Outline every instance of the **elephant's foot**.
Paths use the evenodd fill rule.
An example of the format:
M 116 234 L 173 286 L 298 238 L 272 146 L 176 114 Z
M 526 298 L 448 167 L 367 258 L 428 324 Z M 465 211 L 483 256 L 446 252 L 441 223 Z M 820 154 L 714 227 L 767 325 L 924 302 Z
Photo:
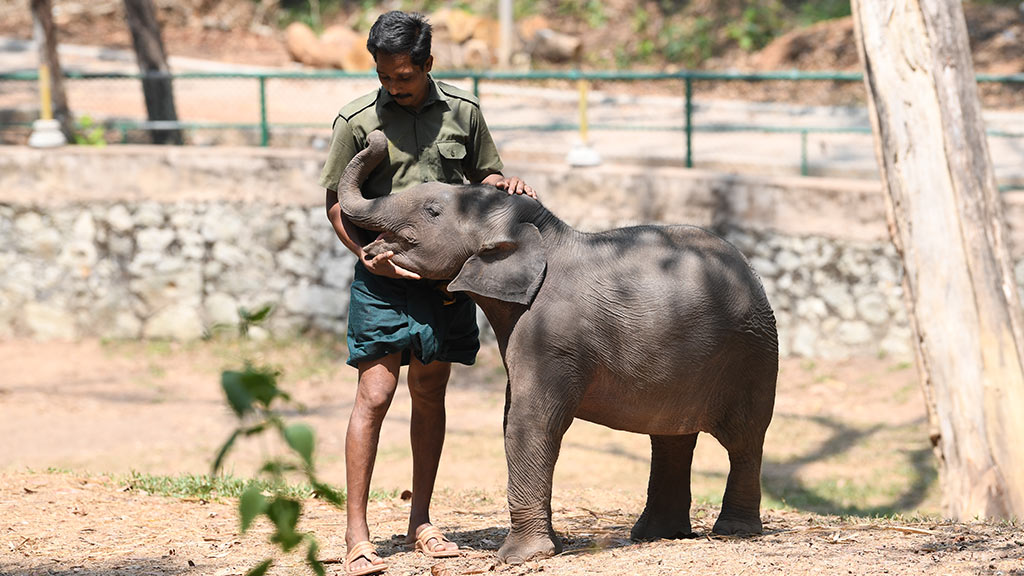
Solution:
M 529 535 L 521 536 L 510 532 L 497 554 L 499 561 L 510 564 L 521 564 L 531 560 L 550 557 L 561 552 L 562 548 L 560 540 L 554 534 L 548 535 Z
M 637 521 L 631 531 L 630 538 L 635 541 L 649 541 L 661 539 L 677 539 L 694 537 L 691 527 L 690 520 L 687 513 L 675 516 L 663 515 L 658 516 L 652 515 L 645 511 Z
M 720 515 L 713 528 L 713 533 L 720 535 L 725 535 L 744 536 L 762 534 L 763 530 L 761 521 L 759 516 L 755 515 L 751 517 L 741 517 Z

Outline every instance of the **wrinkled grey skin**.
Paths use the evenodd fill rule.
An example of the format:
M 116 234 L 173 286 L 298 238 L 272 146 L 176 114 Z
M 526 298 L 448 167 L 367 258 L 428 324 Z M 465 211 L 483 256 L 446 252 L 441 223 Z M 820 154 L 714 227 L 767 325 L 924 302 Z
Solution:
M 359 194 L 359 186 L 388 151 L 384 134 L 373 133 L 368 147 L 349 164 L 338 188 L 342 209 L 354 223 L 385 234 L 366 248 L 371 255 L 394 250 L 394 263 L 428 278 L 451 279 L 450 291 L 466 291 L 485 312 L 496 334 L 508 374 L 505 413 L 505 439 L 511 531 L 498 553 L 499 560 L 516 563 L 561 552 L 561 543 L 552 528 L 550 503 L 553 471 L 562 438 L 574 417 L 652 437 L 652 460 L 647 506 L 630 533 L 635 540 L 684 537 L 692 533 L 689 519 L 691 458 L 699 431 L 712 434 L 729 452 L 730 468 L 720 516 L 713 529 L 718 534 L 760 534 L 760 472 L 764 436 L 772 416 L 778 366 L 778 346 L 774 316 L 758 277 L 734 246 L 700 228 L 685 226 L 639 226 L 590 235 L 573 230 L 533 199 L 478 185 L 424 184 L 395 195 L 368 201 Z

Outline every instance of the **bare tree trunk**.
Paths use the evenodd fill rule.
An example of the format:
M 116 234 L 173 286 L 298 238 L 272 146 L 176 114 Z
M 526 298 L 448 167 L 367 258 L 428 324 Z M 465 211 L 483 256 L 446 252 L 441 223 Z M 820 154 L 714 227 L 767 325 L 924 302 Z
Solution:
M 50 102 L 53 118 L 58 121 L 68 142 L 74 142 L 73 125 L 63 81 L 63 73 L 57 51 L 57 32 L 52 15 L 52 0 L 31 0 L 31 9 L 35 28 L 35 37 L 39 45 L 40 62 L 46 64 L 45 73 L 49 74 Z
M 149 121 L 177 121 L 172 81 L 155 9 L 152 0 L 124 0 L 125 12 L 140 70 L 144 77 L 142 81 L 143 89 Z M 154 144 L 183 144 L 183 138 L 180 130 L 151 130 L 151 136 Z
M 931 438 L 940 462 L 945 512 L 956 519 L 1024 517 L 1024 379 L 1022 313 L 1010 261 L 1000 199 L 990 161 L 961 2 L 945 0 L 853 0 L 852 5 L 878 156 L 887 191 L 890 230 L 905 266 L 904 291 L 914 330 L 917 360 L 931 422 Z

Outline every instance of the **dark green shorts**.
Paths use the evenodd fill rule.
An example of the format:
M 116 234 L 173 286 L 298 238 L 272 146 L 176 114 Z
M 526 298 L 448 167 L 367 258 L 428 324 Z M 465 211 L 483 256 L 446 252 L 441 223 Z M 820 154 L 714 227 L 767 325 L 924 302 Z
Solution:
M 442 290 L 446 282 L 430 280 L 399 280 L 373 275 L 361 263 L 357 263 L 351 288 L 348 321 L 348 364 L 357 367 L 359 363 L 377 359 L 402 350 L 402 364 L 407 366 L 413 353 L 424 365 L 434 360 L 472 365 L 479 348 L 479 332 L 476 321 L 476 307 L 472 300 L 462 292 L 449 295 Z

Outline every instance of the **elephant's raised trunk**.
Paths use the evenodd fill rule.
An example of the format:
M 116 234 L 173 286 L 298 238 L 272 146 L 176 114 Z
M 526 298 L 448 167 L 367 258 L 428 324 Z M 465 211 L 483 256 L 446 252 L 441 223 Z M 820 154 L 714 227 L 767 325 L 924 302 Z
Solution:
M 340 179 L 338 189 L 339 202 L 344 213 L 355 223 L 376 229 L 379 225 L 374 225 L 377 219 L 372 214 L 379 211 L 379 201 L 366 199 L 362 195 L 360 188 L 374 168 L 388 155 L 388 141 L 383 132 L 376 130 L 367 135 L 368 146 L 354 156 L 345 169 Z

